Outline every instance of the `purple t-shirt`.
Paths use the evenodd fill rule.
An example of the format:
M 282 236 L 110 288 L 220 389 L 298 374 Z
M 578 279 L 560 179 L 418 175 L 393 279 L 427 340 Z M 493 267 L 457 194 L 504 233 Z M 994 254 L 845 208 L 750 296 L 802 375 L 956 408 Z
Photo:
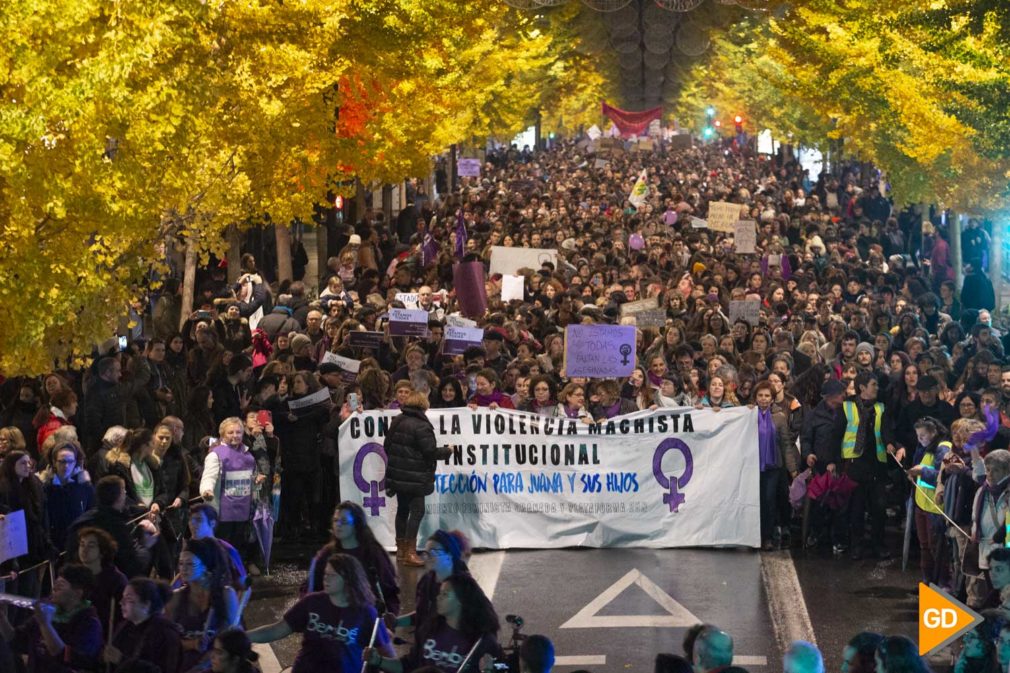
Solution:
M 433 631 L 418 634 L 410 653 L 403 660 L 405 670 L 413 670 L 426 666 L 433 666 L 446 673 L 455 673 L 474 646 L 475 640 L 452 628 L 440 618 Z M 496 640 L 490 636 L 486 636 L 483 643 L 471 659 L 467 670 L 476 671 L 482 656 L 487 653 L 496 654 L 498 649 Z
M 345 608 L 334 606 L 327 593 L 317 592 L 306 595 L 284 614 L 284 620 L 292 630 L 303 634 L 302 644 L 294 662 L 292 673 L 316 673 L 323 671 L 335 673 L 348 673 L 360 671 L 362 662 L 362 652 L 368 644 L 377 614 L 375 607 Z M 375 647 L 383 647 L 389 643 L 389 635 L 381 624 L 376 637 Z

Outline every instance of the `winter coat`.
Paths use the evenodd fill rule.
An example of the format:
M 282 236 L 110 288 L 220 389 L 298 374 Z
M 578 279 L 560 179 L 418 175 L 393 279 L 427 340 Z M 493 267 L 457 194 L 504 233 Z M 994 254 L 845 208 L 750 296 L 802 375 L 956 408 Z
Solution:
M 806 464 L 809 455 L 813 455 L 818 459 L 814 469 L 818 473 L 823 473 L 826 469 L 827 465 L 833 463 L 840 467 L 841 459 L 841 436 L 835 430 L 836 414 L 843 414 L 842 408 L 832 409 L 823 401 L 814 408 L 813 412 L 805 416 L 800 437 L 802 458 L 802 465 Z
M 287 410 L 280 413 L 274 413 L 275 432 L 279 440 L 283 467 L 286 472 L 317 472 L 320 465 L 321 437 L 322 429 L 329 420 L 330 414 L 327 405 L 316 405 L 295 411 L 296 421 L 289 420 Z
M 118 383 L 110 382 L 97 377 L 85 396 L 83 405 L 84 417 L 84 432 L 82 438 L 89 453 L 98 449 L 101 445 L 101 441 L 107 429 L 116 425 L 126 426 L 124 410 L 124 404 Z
M 95 505 L 95 491 L 85 471 L 79 471 L 63 483 L 52 472 L 46 475 L 43 484 L 49 528 L 49 538 L 58 551 L 64 551 L 62 546 L 72 523 Z
M 386 489 L 388 493 L 423 496 L 433 492 L 436 461 L 440 456 L 433 427 L 422 408 L 408 406 L 403 408 L 400 415 L 392 420 L 386 434 L 384 445 L 387 456 Z
M 117 568 L 128 577 L 146 576 L 150 565 L 150 553 L 138 541 L 136 531 L 140 530 L 127 522 L 139 513 L 128 509 L 122 512 L 109 508 L 98 506 L 86 512 L 71 525 L 64 548 L 74 550 L 78 548 L 78 538 L 80 530 L 87 527 L 97 527 L 109 533 L 117 543 L 117 550 L 114 562 Z
M 130 455 L 113 448 L 106 456 L 108 467 L 107 475 L 113 475 L 122 478 L 125 484 L 127 501 L 130 505 L 143 506 L 139 499 L 139 495 L 133 480 Z M 153 454 L 147 458 L 147 465 L 151 472 L 153 483 L 153 502 L 158 502 L 159 497 L 164 498 L 160 467 L 161 461 Z
M 283 306 L 275 306 L 273 310 L 262 318 L 256 327 L 266 332 L 271 342 L 275 342 L 279 334 L 288 334 L 301 328 L 299 324 L 292 316 L 292 312 L 290 308 Z

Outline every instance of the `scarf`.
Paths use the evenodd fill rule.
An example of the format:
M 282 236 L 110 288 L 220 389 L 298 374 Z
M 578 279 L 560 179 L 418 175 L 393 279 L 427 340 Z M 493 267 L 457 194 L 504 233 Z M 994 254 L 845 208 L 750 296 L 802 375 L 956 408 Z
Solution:
M 563 409 L 566 416 L 571 419 L 579 418 L 581 409 L 579 408 L 570 408 L 567 404 L 563 404 Z
M 650 371 L 647 375 L 648 381 L 651 386 L 659 388 L 662 384 L 662 377 L 653 373 Z
M 769 468 L 778 467 L 778 457 L 776 448 L 776 432 L 772 418 L 771 410 L 762 410 L 758 408 L 758 430 L 759 446 L 760 468 L 762 472 Z
M 496 390 L 489 395 L 476 394 L 471 398 L 471 402 L 475 402 L 478 406 L 483 407 L 489 406 L 492 402 L 501 405 L 501 401 L 504 396 L 500 391 Z

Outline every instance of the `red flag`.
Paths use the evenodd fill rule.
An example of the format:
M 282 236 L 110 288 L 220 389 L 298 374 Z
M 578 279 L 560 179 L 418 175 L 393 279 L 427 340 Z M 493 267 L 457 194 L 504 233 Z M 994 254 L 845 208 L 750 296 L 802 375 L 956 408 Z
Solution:
M 662 119 L 662 107 L 657 107 L 638 112 L 626 111 L 612 106 L 602 101 L 602 114 L 612 120 L 623 135 L 643 135 L 652 120 Z

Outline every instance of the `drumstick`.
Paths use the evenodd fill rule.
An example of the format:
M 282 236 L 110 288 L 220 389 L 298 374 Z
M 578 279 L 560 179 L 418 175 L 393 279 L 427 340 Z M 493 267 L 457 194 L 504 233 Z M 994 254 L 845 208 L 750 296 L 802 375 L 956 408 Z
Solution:
M 460 665 L 456 672 L 457 673 L 463 673 L 463 672 L 471 659 L 474 655 L 484 639 L 482 635 L 475 643 L 465 658 Z
M 373 625 L 373 629 L 371 635 L 368 647 L 368 649 L 373 649 L 375 641 L 377 636 L 377 632 L 381 621 L 381 616 L 377 616 Z M 368 666 L 367 660 L 364 660 L 362 663 L 361 673 L 365 673 Z
M 110 608 L 108 621 L 107 648 L 112 647 L 112 643 L 115 611 L 116 607 L 116 599 L 113 597 L 110 601 Z M 106 661 L 106 668 L 107 672 L 111 672 L 112 666 L 112 662 Z
M 940 515 L 965 537 L 971 540 L 971 536 L 967 533 L 955 522 L 951 518 L 947 516 L 943 509 L 938 507 Z M 924 496 L 929 500 L 932 501 L 933 497 L 920 486 L 917 479 L 913 479 L 909 478 L 915 488 Z M 909 471 L 906 467 L 905 469 L 893 454 L 889 453 L 891 456 L 907 476 Z

